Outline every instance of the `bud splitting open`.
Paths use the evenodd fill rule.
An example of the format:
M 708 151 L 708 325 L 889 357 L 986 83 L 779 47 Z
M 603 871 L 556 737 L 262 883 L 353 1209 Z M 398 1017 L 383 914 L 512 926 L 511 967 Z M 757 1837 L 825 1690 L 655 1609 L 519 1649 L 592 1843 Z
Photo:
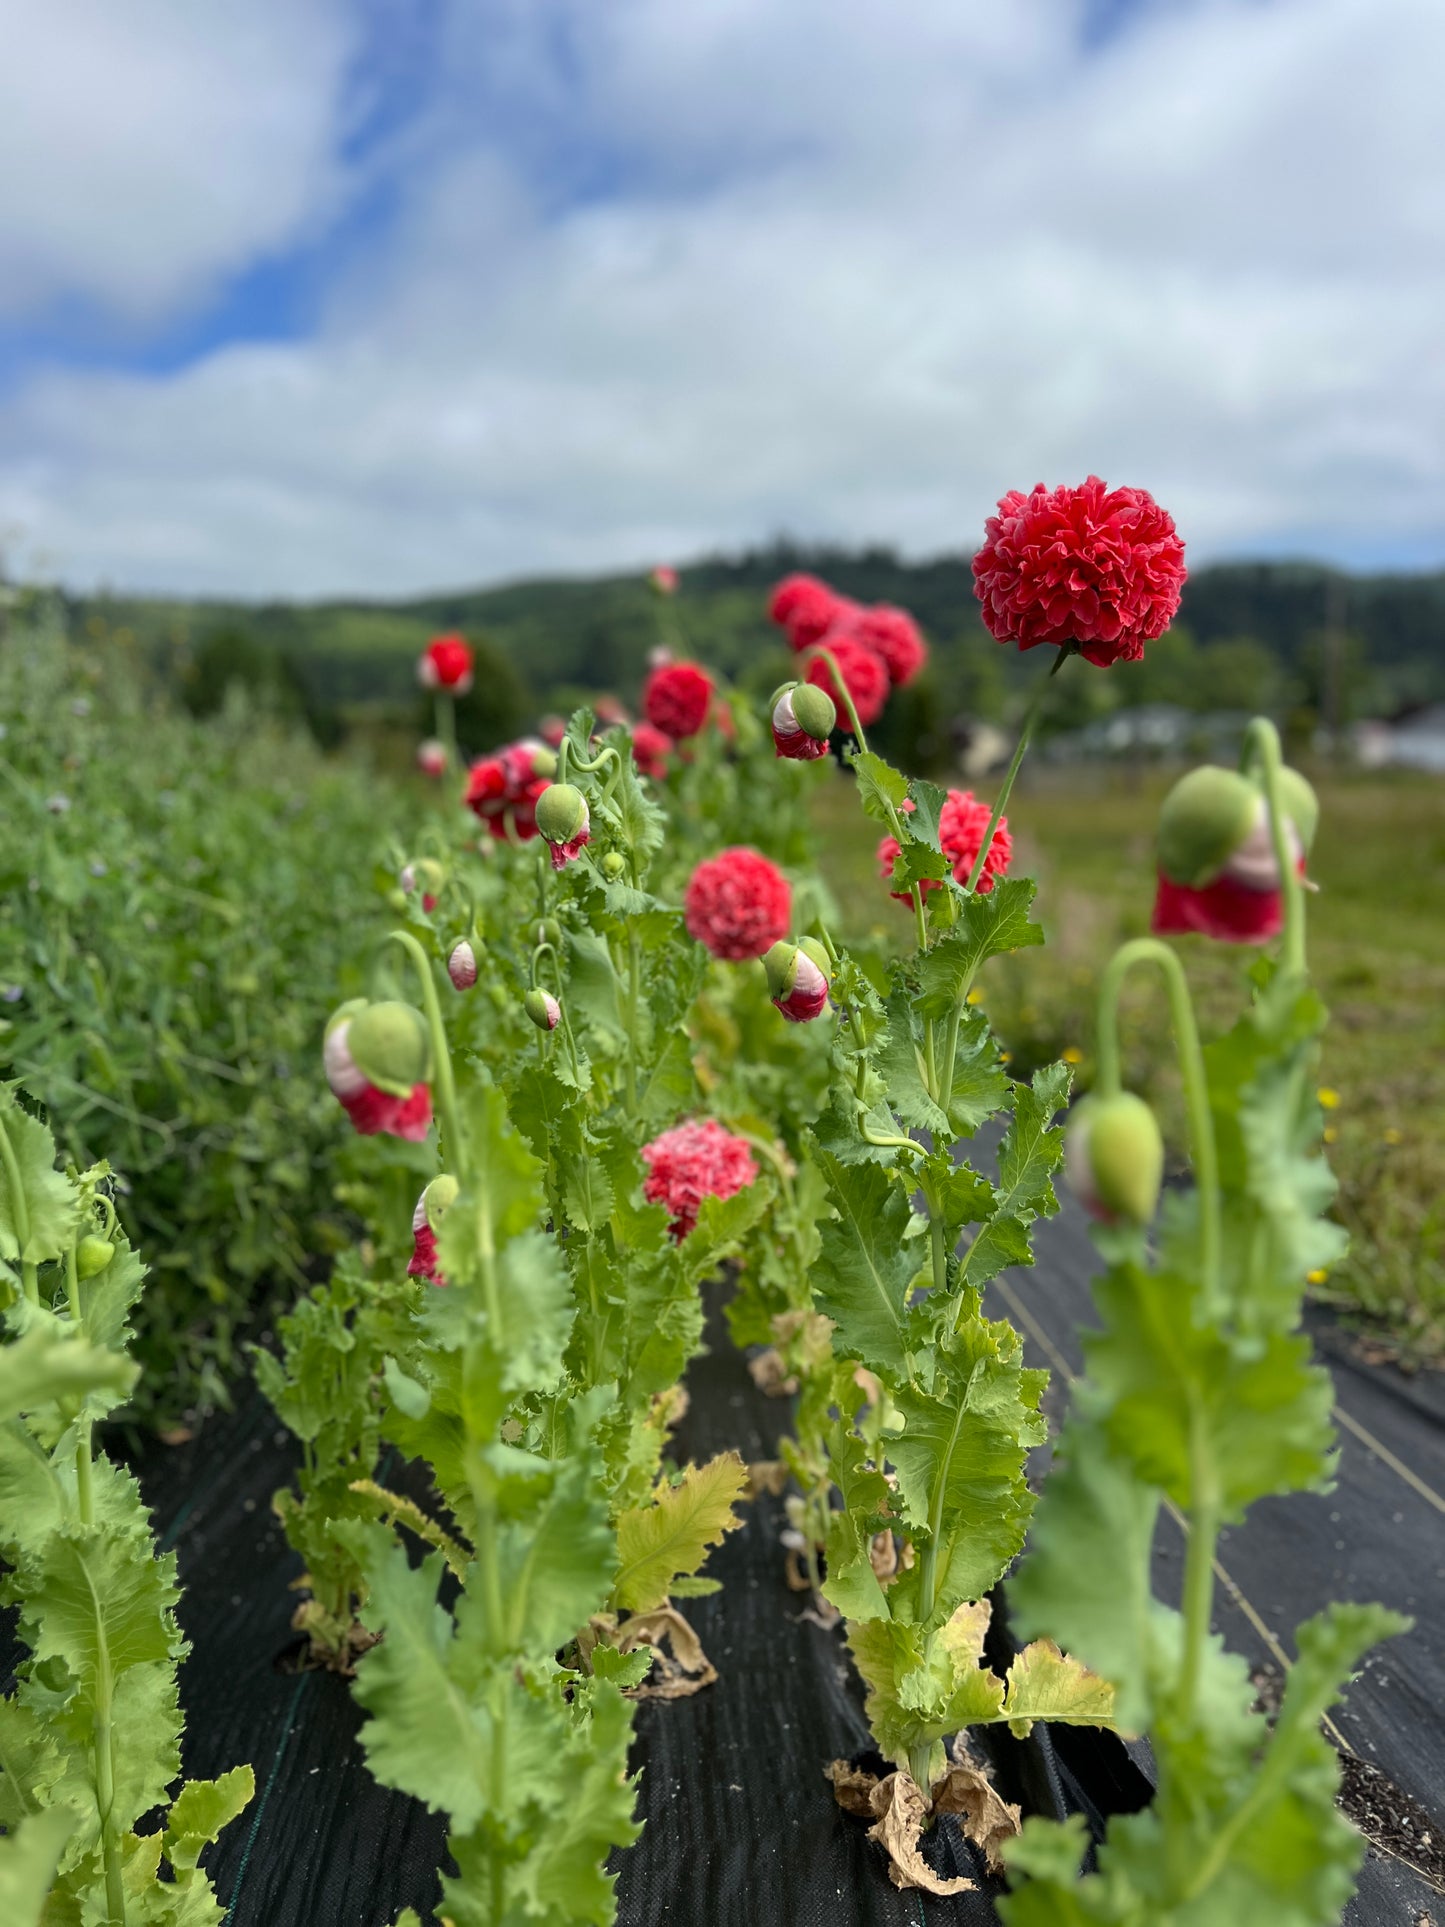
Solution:
M 791 683 L 778 692 L 772 708 L 771 727 L 777 756 L 795 760 L 813 760 L 826 755 L 829 737 L 837 724 L 836 707 L 826 691 L 809 683 Z
M 1152 923 L 1155 934 L 1195 932 L 1227 941 L 1264 943 L 1280 932 L 1283 914 L 1281 877 L 1265 793 L 1251 777 L 1221 767 L 1205 766 L 1188 773 L 1170 791 L 1161 809 L 1158 842 L 1158 890 Z M 1293 769 L 1278 772 L 1287 844 L 1300 873 L 1318 821 L 1318 804 L 1310 784 Z
M 771 999 L 777 1009 L 789 1022 L 806 1022 L 818 1017 L 826 1007 L 829 995 L 830 962 L 822 946 L 812 939 L 806 938 L 796 945 L 784 939 L 774 944 L 763 957 Z
M 583 847 L 590 839 L 590 815 L 586 799 L 578 789 L 567 783 L 553 783 L 545 789 L 537 800 L 535 814 L 536 827 L 548 844 L 554 870 L 560 870 L 577 857 Z
M 429 1032 L 422 1013 L 398 1000 L 373 1003 L 357 998 L 342 1005 L 327 1023 L 323 1049 L 324 1068 L 331 1089 L 361 1135 L 386 1133 L 416 1142 L 425 1139 L 431 1120 L 430 1078 L 432 1069 Z
M 561 1007 L 557 998 L 547 991 L 535 987 L 528 991 L 524 1000 L 524 1009 L 531 1022 L 540 1030 L 549 1032 L 556 1029 L 561 1017 Z
M 476 954 L 470 941 L 462 938 L 453 948 L 448 957 L 447 966 L 449 976 L 455 989 L 460 992 L 470 990 L 477 982 L 478 970 Z

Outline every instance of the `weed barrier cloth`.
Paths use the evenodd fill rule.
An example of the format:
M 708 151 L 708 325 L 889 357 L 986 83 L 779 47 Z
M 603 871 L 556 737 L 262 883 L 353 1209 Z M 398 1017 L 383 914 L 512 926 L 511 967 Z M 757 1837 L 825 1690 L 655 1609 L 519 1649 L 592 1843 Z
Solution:
M 949 1816 L 925 1838 L 925 1856 L 939 1873 L 973 1878 L 978 1891 L 944 1899 L 895 1890 L 864 1824 L 839 1810 L 822 1770 L 831 1757 L 863 1758 L 869 1743 L 860 1687 L 838 1629 L 824 1629 L 782 1579 L 783 1500 L 760 1494 L 709 1565 L 722 1591 L 685 1603 L 720 1679 L 692 1699 L 640 1704 L 631 1766 L 641 1769 L 641 1840 L 618 1858 L 618 1919 L 626 1927 L 794 1927 L 993 1922 L 999 1887 Z M 193 1650 L 182 1666 L 186 1773 L 206 1776 L 244 1759 L 256 1768 L 257 1800 L 206 1858 L 230 1927 L 389 1927 L 405 1904 L 431 1919 L 446 1822 L 371 1780 L 356 1739 L 363 1718 L 341 1678 L 287 1669 L 299 1643 L 290 1628 L 297 1565 L 270 1510 L 271 1493 L 291 1476 L 297 1448 L 258 1393 L 248 1393 L 183 1447 L 150 1447 L 139 1468 L 164 1547 L 178 1550 L 184 1594 L 179 1615 Z M 1225 1538 L 1217 1626 L 1265 1669 L 1276 1663 L 1268 1642 L 1324 1589 L 1383 1597 L 1418 1614 L 1417 1629 L 1371 1662 L 1334 1717 L 1352 1747 L 1441 1823 L 1445 1749 L 1435 1711 L 1445 1700 L 1438 1590 L 1445 1469 L 1445 1402 L 1434 1389 L 1360 1363 L 1329 1327 L 1318 1335 L 1335 1371 L 1341 1406 L 1388 1457 L 1364 1445 L 1344 1421 L 1339 1487 L 1331 1496 L 1260 1505 L 1247 1530 Z M 987 1733 L 998 1789 L 1029 1811 L 1083 1810 L 1092 1822 L 1149 1798 L 1148 1753 L 1090 1728 L 1040 1730 L 1025 1744 Z M 708 1351 L 687 1372 L 690 1406 L 674 1437 L 679 1461 L 734 1447 L 749 1461 L 775 1458 L 789 1405 L 760 1393 L 727 1337 L 719 1286 L 709 1288 Z M 1053 1366 L 1060 1401 L 1065 1367 L 1077 1370 L 1093 1253 L 1071 1206 L 1045 1230 L 1038 1269 L 998 1281 L 1037 1361 Z M 1443 1918 L 1439 1892 L 1395 1855 L 1371 1850 L 1346 1920 L 1353 1927 L 1409 1927 Z M 1156 1583 L 1177 1586 L 1180 1546 L 1162 1529 Z M 387 1482 L 405 1490 L 407 1469 L 391 1463 Z

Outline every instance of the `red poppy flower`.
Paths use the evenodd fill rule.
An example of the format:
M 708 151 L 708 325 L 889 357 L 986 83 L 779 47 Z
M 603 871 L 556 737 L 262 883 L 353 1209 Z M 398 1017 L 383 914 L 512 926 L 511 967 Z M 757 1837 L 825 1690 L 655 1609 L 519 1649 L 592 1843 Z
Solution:
M 1243 775 L 1206 765 L 1185 776 L 1174 786 L 1161 809 L 1158 887 L 1151 925 L 1154 934 L 1198 933 L 1226 942 L 1266 943 L 1283 929 L 1282 880 L 1264 795 Z M 1285 769 L 1280 778 L 1286 808 L 1285 837 L 1298 873 L 1304 874 L 1305 854 L 1317 821 L 1317 803 L 1310 785 L 1296 772 Z
M 1109 490 L 1099 478 L 1091 475 L 1082 486 L 1007 493 L 986 523 L 986 540 L 972 561 L 976 593 L 987 629 L 1000 642 L 1017 641 L 1022 650 L 1042 644 L 1079 644 L 1080 653 L 1098 666 L 1142 658 L 1145 643 L 1163 634 L 1177 610 L 1185 577 L 1184 550 L 1173 520 L 1146 491 L 1126 487 Z
M 878 719 L 886 703 L 890 687 L 888 670 L 881 656 L 845 629 L 828 631 L 822 645 L 832 654 L 857 712 L 859 722 L 866 728 Z M 816 653 L 809 656 L 804 678 L 830 695 L 838 705 L 839 717 L 844 727 L 848 727 L 847 711 L 831 667 L 822 655 Z
M 672 1236 L 680 1241 L 695 1227 L 702 1200 L 708 1196 L 728 1198 L 757 1179 L 757 1167 L 747 1140 L 730 1133 L 714 1119 L 686 1120 L 643 1147 L 641 1154 L 649 1169 L 643 1188 L 647 1201 L 668 1207 Z
M 460 634 L 449 634 L 433 638 L 418 661 L 418 677 L 424 688 L 446 690 L 458 695 L 465 694 L 472 686 L 474 661 L 472 648 Z
M 562 718 L 552 714 L 543 717 L 538 727 L 541 739 L 550 748 L 554 750 L 559 749 L 566 733 L 566 723 Z
M 658 565 L 651 570 L 648 577 L 649 586 L 659 595 L 669 596 L 676 593 L 679 580 L 677 570 L 669 565 Z
M 471 766 L 465 802 L 498 840 L 506 839 L 508 822 L 519 838 L 527 840 L 536 835 L 535 804 L 555 772 L 555 758 L 544 743 L 522 740 Z
M 940 846 L 958 883 L 966 884 L 979 851 L 993 808 L 968 791 L 950 790 L 939 817 Z M 977 886 L 978 895 L 992 891 L 995 877 L 1006 872 L 1013 851 L 1006 816 L 999 818 Z M 880 840 L 876 854 L 881 876 L 886 883 L 892 880 L 892 868 L 901 848 L 896 839 L 889 834 Z M 922 879 L 920 887 L 924 895 L 940 887 L 935 879 Z M 889 892 L 900 903 L 912 905 L 911 892 L 894 891 Z M 902 809 L 907 812 L 915 807 L 911 799 L 905 799 Z
M 644 687 L 643 704 L 646 720 L 675 742 L 696 735 L 706 723 L 713 696 L 713 683 L 705 671 L 693 663 L 673 662 L 652 670 Z
M 673 746 L 673 739 L 665 732 L 649 722 L 643 721 L 634 726 L 632 733 L 632 749 L 635 762 L 642 773 L 660 782 L 666 775 L 669 765 L 669 756 Z
M 856 605 L 816 577 L 803 573 L 794 573 L 776 584 L 769 601 L 769 617 L 783 628 L 793 649 L 800 652 L 821 639 L 825 632 L 844 616 L 855 611 Z
M 788 931 L 791 918 L 791 888 L 783 874 L 766 858 L 749 848 L 729 848 L 696 866 L 683 899 L 687 928 L 717 958 L 734 962 L 760 957 Z
M 883 659 L 893 687 L 900 687 L 913 680 L 927 661 L 927 647 L 915 620 L 905 611 L 886 604 L 863 608 L 847 618 L 841 626 Z

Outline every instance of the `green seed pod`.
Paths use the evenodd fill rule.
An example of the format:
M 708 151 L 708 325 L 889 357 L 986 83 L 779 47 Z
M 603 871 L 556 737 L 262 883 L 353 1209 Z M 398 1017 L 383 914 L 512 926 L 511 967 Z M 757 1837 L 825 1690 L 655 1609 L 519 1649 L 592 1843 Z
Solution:
M 1245 775 L 1209 764 L 1187 773 L 1171 788 L 1161 808 L 1158 832 L 1158 868 L 1171 881 L 1187 888 L 1201 888 L 1214 880 L 1259 821 L 1259 791 Z
M 1093 1216 L 1107 1222 L 1126 1220 L 1142 1225 L 1151 1221 L 1157 1208 L 1163 1173 L 1164 1149 L 1158 1125 L 1151 1108 L 1135 1094 L 1120 1091 L 1111 1096 L 1092 1096 L 1080 1102 L 1071 1118 L 1066 1141 L 1066 1172 L 1072 1189 Z
M 556 845 L 566 844 L 589 827 L 588 805 L 581 792 L 572 785 L 552 783 L 536 801 L 535 816 L 538 830 L 545 840 Z
M 78 1277 L 82 1280 L 87 1280 L 99 1274 L 111 1263 L 115 1253 L 115 1246 L 108 1240 L 95 1233 L 83 1237 L 76 1249 L 76 1262 Z
M 400 1001 L 390 1000 L 367 1005 L 352 1018 L 346 1041 L 352 1060 L 368 1081 L 378 1089 L 396 1096 L 408 1096 L 417 1084 L 429 1081 L 431 1070 L 430 1036 L 423 1013 Z

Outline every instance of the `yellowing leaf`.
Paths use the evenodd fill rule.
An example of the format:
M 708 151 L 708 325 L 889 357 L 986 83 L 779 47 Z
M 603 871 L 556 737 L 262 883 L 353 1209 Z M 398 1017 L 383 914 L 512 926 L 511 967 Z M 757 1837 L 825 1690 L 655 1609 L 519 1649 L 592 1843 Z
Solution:
M 690 1466 L 678 1486 L 660 1485 L 649 1504 L 624 1511 L 617 1522 L 619 1568 L 612 1595 L 613 1608 L 636 1612 L 652 1610 L 664 1603 L 674 1578 L 695 1573 L 705 1560 L 708 1550 L 743 1522 L 732 1509 L 747 1486 L 747 1469 L 737 1452 L 728 1452 L 699 1468 Z
M 1035 1720 L 1102 1726 L 1114 1725 L 1114 1687 L 1077 1660 L 1063 1654 L 1051 1639 L 1043 1638 L 1032 1643 L 1020 1653 L 1009 1668 L 1003 1710 L 1016 1737 L 1026 1738 Z

